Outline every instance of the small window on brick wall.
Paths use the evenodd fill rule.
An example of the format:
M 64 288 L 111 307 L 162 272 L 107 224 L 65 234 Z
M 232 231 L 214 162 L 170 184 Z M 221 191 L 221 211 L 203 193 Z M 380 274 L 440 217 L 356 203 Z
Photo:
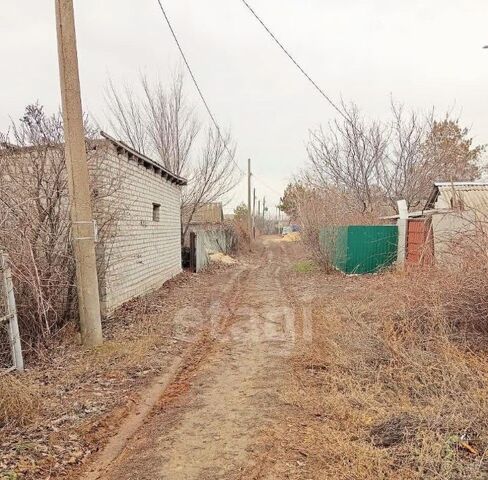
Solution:
M 156 222 L 160 222 L 160 213 L 161 205 L 159 204 L 153 203 L 153 221 Z

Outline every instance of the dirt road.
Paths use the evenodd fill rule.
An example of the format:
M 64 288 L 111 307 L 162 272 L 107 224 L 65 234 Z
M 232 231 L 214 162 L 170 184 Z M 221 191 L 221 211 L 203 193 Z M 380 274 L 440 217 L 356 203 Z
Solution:
M 252 255 L 240 259 L 239 265 L 190 277 L 201 284 L 199 289 L 189 282 L 173 289 L 172 298 L 184 300 L 169 314 L 159 310 L 155 330 L 169 322 L 179 328 L 173 334 L 188 347 L 170 380 L 160 376 L 146 397 L 146 407 L 139 401 L 136 408 L 148 408 L 144 423 L 137 423 L 137 411 L 130 431 L 118 428 L 120 443 L 102 454 L 88 480 L 170 479 L 175 480 L 273 480 L 480 479 L 488 479 L 486 406 L 487 376 L 486 348 L 460 341 L 460 329 L 447 331 L 437 315 L 418 317 L 418 311 L 429 312 L 431 295 L 420 310 L 410 297 L 415 276 L 389 272 L 368 276 L 344 276 L 337 273 L 327 274 L 309 259 L 301 243 L 287 243 L 276 237 L 263 237 Z M 161 362 L 157 372 L 172 371 Z M 419 291 L 426 287 L 419 281 Z
M 201 311 L 194 306 L 179 312 L 179 323 L 199 322 L 198 333 L 187 337 L 184 326 L 181 332 L 182 340 L 195 345 L 193 353 L 168 387 L 145 423 L 129 441 L 119 456 L 99 476 L 105 479 L 169 479 L 174 480 L 239 478 L 252 467 L 256 437 L 270 426 L 280 405 L 280 393 L 286 374 L 287 364 L 284 360 L 290 353 L 295 339 L 294 314 L 280 281 L 281 269 L 291 266 L 287 251 L 292 246 L 269 236 L 259 243 L 249 262 L 229 270 L 225 275 L 227 281 L 220 290 L 207 292 L 214 300 L 209 309 Z
M 11 426 L 0 446 L 0 478 L 111 480 L 152 479 L 306 480 L 447 479 L 488 479 L 488 427 L 486 342 L 462 325 L 438 321 L 439 303 L 430 304 L 434 294 L 425 294 L 424 272 L 405 274 L 392 271 L 370 276 L 346 276 L 332 272 L 328 274 L 309 260 L 302 244 L 285 242 L 276 237 L 263 237 L 251 255 L 240 257 L 238 265 L 215 267 L 196 275 L 184 274 L 152 294 L 127 305 L 105 327 L 107 339 L 102 348 L 87 352 L 70 344 L 48 359 L 50 363 L 28 372 L 21 383 L 23 398 L 22 411 L 37 413 L 27 428 Z M 437 293 L 445 277 L 441 275 L 430 291 Z M 42 402 L 35 408 L 36 392 L 42 392 Z

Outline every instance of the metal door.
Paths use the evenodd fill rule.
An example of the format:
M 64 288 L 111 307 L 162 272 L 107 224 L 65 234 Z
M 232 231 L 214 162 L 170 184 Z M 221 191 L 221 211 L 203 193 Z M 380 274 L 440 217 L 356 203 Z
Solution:
M 190 232 L 190 258 L 189 263 L 190 271 L 192 272 L 196 272 L 197 263 L 196 254 L 197 256 L 196 249 L 196 233 L 194 232 Z
M 423 218 L 419 219 L 408 219 L 407 240 L 407 254 L 406 261 L 407 265 L 432 265 L 434 258 L 434 247 L 432 233 L 431 220 L 427 218 Z

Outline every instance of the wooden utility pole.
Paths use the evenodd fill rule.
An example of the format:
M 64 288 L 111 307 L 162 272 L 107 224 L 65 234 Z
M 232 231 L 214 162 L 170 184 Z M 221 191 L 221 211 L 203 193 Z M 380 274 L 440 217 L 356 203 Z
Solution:
M 103 342 L 102 333 L 98 281 L 96 266 L 95 247 L 95 226 L 93 220 L 89 184 L 89 177 L 87 163 L 77 53 L 73 0 L 55 0 L 60 79 L 63 112 L 65 147 L 72 226 L 73 247 L 76 266 L 76 274 L 82 344 L 90 347 L 99 345 Z
M 252 244 L 253 235 L 252 226 L 252 220 L 251 199 L 251 175 L 252 177 L 251 168 L 251 160 L 249 157 L 248 162 L 248 221 L 249 243 L 249 247 L 251 250 Z
M 282 233 L 281 232 L 281 220 L 280 211 L 280 207 L 281 206 L 277 205 L 277 226 L 278 234 Z
M 256 229 L 255 221 L 256 217 L 256 190 L 254 187 L 253 192 L 253 200 L 252 219 L 253 235 L 253 239 L 255 239 L 256 235 L 255 229 Z

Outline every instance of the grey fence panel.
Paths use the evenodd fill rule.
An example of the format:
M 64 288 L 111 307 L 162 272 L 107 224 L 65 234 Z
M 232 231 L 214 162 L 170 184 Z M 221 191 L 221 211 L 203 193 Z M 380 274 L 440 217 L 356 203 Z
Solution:
M 23 371 L 24 367 L 18 323 L 15 298 L 11 272 L 8 257 L 4 252 L 0 252 L 0 327 L 6 330 L 11 356 L 12 366 L 6 369 L 6 371 L 16 370 Z
M 196 271 L 198 272 L 204 269 L 210 262 L 210 254 L 218 252 L 227 254 L 234 248 L 235 240 L 233 234 L 223 229 L 217 230 L 201 230 L 196 232 Z

